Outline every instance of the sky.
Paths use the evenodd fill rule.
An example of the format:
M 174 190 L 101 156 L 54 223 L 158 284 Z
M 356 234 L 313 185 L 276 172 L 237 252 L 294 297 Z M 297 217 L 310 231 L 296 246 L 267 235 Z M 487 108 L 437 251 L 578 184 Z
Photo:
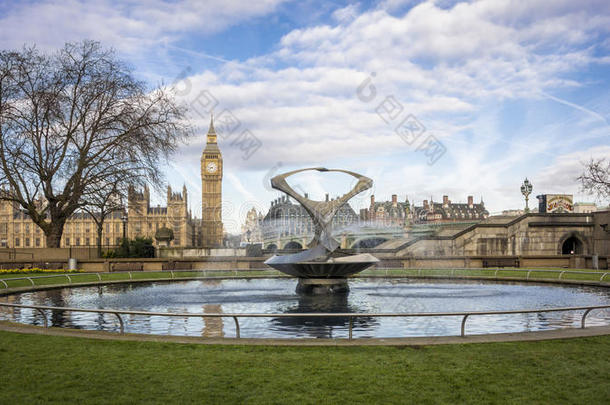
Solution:
M 378 201 L 389 200 L 393 193 L 420 206 L 423 199 L 441 201 L 444 194 L 455 202 L 463 202 L 472 194 L 477 202 L 482 199 L 491 214 L 525 206 L 519 187 L 526 176 L 534 186 L 530 207 L 536 194 L 573 193 L 577 203 L 596 199 L 581 192 L 576 179 L 589 159 L 610 156 L 610 4 L 607 0 L 445 1 L 380 0 L 371 2 L 259 0 L 255 1 L 117 0 L 0 1 L 0 49 L 17 49 L 28 43 L 51 53 L 67 41 L 96 40 L 115 50 L 152 89 L 160 85 L 174 88 L 178 101 L 190 107 L 189 118 L 197 130 L 165 167 L 167 181 L 177 191 L 186 183 L 193 215 L 201 216 L 200 159 L 212 111 L 224 160 L 223 217 L 226 230 L 237 233 L 247 211 L 253 207 L 265 213 L 280 193 L 270 188 L 269 178 L 285 171 L 308 167 L 342 168 L 364 174 L 374 180 L 374 187 L 349 202 L 356 211 L 367 206 L 372 193 Z M 294 188 L 316 199 L 341 195 L 354 185 L 352 178 L 308 172 L 290 179 Z M 164 197 L 156 196 L 154 203 L 165 204 Z

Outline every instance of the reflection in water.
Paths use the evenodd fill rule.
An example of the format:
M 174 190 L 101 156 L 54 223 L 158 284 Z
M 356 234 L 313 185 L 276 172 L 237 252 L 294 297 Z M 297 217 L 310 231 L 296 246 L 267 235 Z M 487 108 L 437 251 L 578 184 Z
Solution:
M 393 313 L 483 311 L 601 305 L 610 304 L 610 290 L 604 288 L 459 280 L 455 281 L 420 281 L 405 279 L 350 279 L 350 292 L 346 294 L 316 296 L 295 294 L 296 280 L 286 279 L 223 280 L 215 279 L 177 282 L 155 282 L 58 289 L 17 294 L 6 297 L 6 302 L 85 308 L 135 310 L 155 312 L 228 313 L 371 313 L 387 312 Z M 242 337 L 301 337 L 334 338 L 348 336 L 348 318 L 297 318 L 271 317 L 267 318 L 240 318 L 240 332 Z M 123 315 L 126 332 L 214 337 L 235 336 L 234 322 L 229 318 L 180 317 Z M 460 317 L 404 318 L 367 317 L 354 319 L 354 337 L 377 337 L 459 335 Z M 504 315 L 473 316 L 468 318 L 466 329 L 468 334 L 531 331 L 579 326 L 582 311 Z M 54 326 L 118 332 L 119 328 L 118 320 L 114 315 L 76 312 L 46 311 L 50 322 Z M 34 309 L 1 309 L 0 318 L 38 325 L 44 324 L 42 318 Z M 587 318 L 587 326 L 610 325 L 610 310 L 593 310 Z
M 224 337 L 223 326 L 223 318 L 217 317 L 204 317 L 204 327 L 203 331 L 202 336 L 207 337 Z M 203 305 L 203 313 L 222 313 L 222 306 L 217 304 L 210 304 L 206 305 Z
M 331 317 L 327 318 L 319 317 L 278 317 L 270 319 L 276 330 L 285 332 L 291 336 L 304 336 L 318 338 L 327 338 L 346 337 L 343 332 L 349 327 L 349 317 Z M 344 293 L 319 295 L 303 294 L 298 294 L 298 305 L 290 307 L 283 311 L 286 314 L 313 313 L 354 313 L 363 312 L 353 305 L 350 305 L 348 301 L 349 292 Z M 353 330 L 365 331 L 378 324 L 374 318 L 368 317 L 358 317 L 353 319 Z M 335 335 L 336 331 L 341 331 L 340 336 Z

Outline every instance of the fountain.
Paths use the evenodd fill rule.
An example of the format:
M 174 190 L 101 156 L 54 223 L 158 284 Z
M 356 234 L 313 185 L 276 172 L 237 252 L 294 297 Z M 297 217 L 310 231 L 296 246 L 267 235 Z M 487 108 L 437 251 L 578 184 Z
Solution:
M 264 262 L 267 265 L 289 275 L 299 278 L 296 292 L 317 294 L 322 293 L 336 293 L 349 291 L 347 276 L 357 273 L 380 261 L 370 254 L 350 254 L 339 249 L 340 245 L 332 236 L 332 220 L 339 208 L 355 195 L 372 187 L 372 179 L 347 170 L 319 168 L 306 168 L 278 175 L 271 179 L 271 186 L 285 193 L 299 202 L 311 217 L 314 225 L 314 237 L 308 245 L 308 249 L 298 253 L 286 255 L 275 255 Z M 353 189 L 341 197 L 330 201 L 313 201 L 299 194 L 285 180 L 290 176 L 305 171 L 334 172 L 346 173 L 359 180 Z

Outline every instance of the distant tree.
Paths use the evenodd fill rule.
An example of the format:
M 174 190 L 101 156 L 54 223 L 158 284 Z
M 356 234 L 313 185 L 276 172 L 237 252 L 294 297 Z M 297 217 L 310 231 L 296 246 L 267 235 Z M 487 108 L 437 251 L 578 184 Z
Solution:
M 127 198 L 130 176 L 126 178 L 116 177 L 111 177 L 107 179 L 103 186 L 97 187 L 90 192 L 85 192 L 82 198 L 83 204 L 82 210 L 90 215 L 91 219 L 96 223 L 98 257 L 102 257 L 102 241 L 104 224 L 107 218 L 116 213 L 123 213 L 126 207 L 125 202 Z
M 108 252 L 103 257 L 112 258 L 153 258 L 155 255 L 155 249 L 151 238 L 137 237 L 134 240 L 122 239 L 120 246 L 116 249 Z
M 185 109 L 175 103 L 171 89 L 161 87 L 148 91 L 143 82 L 136 80 L 128 67 L 118 59 L 114 51 L 103 49 L 98 42 L 85 41 L 78 43 L 68 43 L 55 54 L 42 54 L 34 46 L 20 51 L 0 51 L 0 199 L 17 203 L 44 232 L 49 247 L 59 247 L 66 220 L 77 210 L 92 203 L 89 196 L 106 189 L 108 179 L 146 179 L 154 185 L 161 187 L 162 176 L 158 166 L 162 159 L 167 159 L 190 130 L 184 119 Z
M 610 159 L 603 158 L 599 159 L 592 159 L 584 165 L 584 172 L 577 178 L 581 183 L 582 190 L 588 194 L 595 195 L 599 200 L 610 200 Z

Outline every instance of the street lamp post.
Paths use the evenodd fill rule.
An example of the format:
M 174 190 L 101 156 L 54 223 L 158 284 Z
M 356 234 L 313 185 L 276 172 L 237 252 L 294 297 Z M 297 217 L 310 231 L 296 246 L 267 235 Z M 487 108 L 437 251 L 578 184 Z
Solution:
M 123 224 L 123 240 L 125 240 L 127 236 L 126 234 L 127 228 L 128 217 L 127 216 L 125 212 L 121 218 L 121 220 Z
M 529 195 L 531 194 L 533 187 L 533 186 L 529 181 L 526 177 L 521 187 L 521 193 L 524 195 L 525 199 L 525 213 L 529 213 L 530 212 L 528 204 L 529 199 Z

